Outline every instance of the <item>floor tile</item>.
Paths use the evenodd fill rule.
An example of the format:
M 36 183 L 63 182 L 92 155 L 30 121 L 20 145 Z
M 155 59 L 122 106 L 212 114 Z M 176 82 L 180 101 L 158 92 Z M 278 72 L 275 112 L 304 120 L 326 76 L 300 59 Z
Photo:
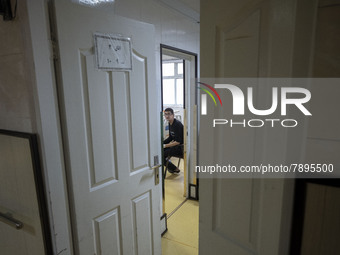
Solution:
M 185 201 L 184 190 L 184 175 L 182 170 L 179 174 L 167 174 L 167 178 L 165 180 L 165 211 L 168 216 L 184 201 L 184 204 L 169 217 L 167 222 L 168 230 L 162 238 L 162 255 L 198 255 L 198 221 L 199 205 L 197 201 L 189 200 Z M 183 170 L 183 160 L 182 160 L 179 168 Z M 175 159 L 173 164 L 177 165 L 177 161 Z
M 165 211 L 168 215 L 174 210 L 186 199 L 184 196 L 184 181 L 183 164 L 183 160 L 181 160 L 181 162 L 180 166 L 181 172 L 178 174 L 173 174 L 167 173 L 167 175 L 165 181 Z M 176 159 L 172 161 L 176 166 L 177 164 L 177 159 Z
M 184 244 L 180 243 L 164 238 L 162 238 L 162 255 L 198 255 L 198 249 L 196 248 L 191 247 Z
M 173 241 L 186 244 L 194 248 L 198 248 L 198 220 L 199 222 L 198 215 L 199 207 L 197 201 L 188 200 L 188 201 L 168 219 L 168 231 L 163 237 Z

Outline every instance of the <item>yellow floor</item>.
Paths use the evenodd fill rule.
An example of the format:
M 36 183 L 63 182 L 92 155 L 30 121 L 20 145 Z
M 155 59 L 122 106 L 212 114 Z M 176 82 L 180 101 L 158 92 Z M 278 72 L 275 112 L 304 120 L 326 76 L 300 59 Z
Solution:
M 168 231 L 163 235 L 162 242 L 162 255 L 198 255 L 198 210 L 199 206 L 197 201 L 187 200 L 168 220 Z
M 199 206 L 198 201 L 188 200 L 177 210 L 171 215 L 171 213 L 186 199 L 183 195 L 183 184 L 184 186 L 183 177 L 183 159 L 180 164 L 181 174 L 167 174 L 165 181 L 165 212 L 170 216 L 167 221 L 168 230 L 166 234 L 163 235 L 162 242 L 162 255 L 198 255 L 198 212 Z M 177 165 L 177 163 L 174 159 L 174 164 Z
M 182 171 L 178 174 L 172 174 L 168 172 L 166 176 L 164 184 L 165 190 L 165 211 L 168 215 L 174 210 L 186 199 L 184 196 L 184 184 L 183 161 L 182 159 L 179 168 Z M 175 159 L 171 161 L 177 166 L 178 163 L 177 158 L 173 158 Z

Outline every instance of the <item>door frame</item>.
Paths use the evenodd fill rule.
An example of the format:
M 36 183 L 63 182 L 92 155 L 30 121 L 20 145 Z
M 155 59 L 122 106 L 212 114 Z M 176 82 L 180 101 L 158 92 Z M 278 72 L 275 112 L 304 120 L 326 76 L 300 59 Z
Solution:
M 50 19 L 53 12 L 51 8 L 51 1 L 41 0 L 36 0 L 29 3 L 23 2 L 24 8 L 27 8 L 27 17 L 28 21 L 25 25 L 27 29 L 25 32 L 25 38 L 27 58 L 30 70 L 34 83 L 32 83 L 35 108 L 36 125 L 35 129 L 38 134 L 38 143 L 40 148 L 43 179 L 46 189 L 46 193 L 49 221 L 50 219 L 52 245 L 53 253 L 58 254 L 65 251 L 72 255 L 74 250 L 72 239 L 72 234 L 69 203 L 69 198 L 66 177 L 64 155 L 62 140 L 60 117 L 59 116 L 59 106 L 54 69 L 54 58 L 53 47 L 51 46 L 50 23 Z
M 198 77 L 198 55 L 195 53 L 164 44 L 160 44 L 160 65 L 161 87 L 161 113 L 163 110 L 163 83 L 162 54 L 178 57 L 184 60 L 184 69 L 186 60 L 190 59 L 194 61 L 194 66 L 190 66 L 189 68 L 195 68 L 194 77 L 196 81 Z M 198 97 L 196 91 L 194 92 L 195 96 L 193 102 L 197 109 L 191 109 L 190 100 L 186 100 L 186 95 L 190 96 L 190 92 L 191 92 L 189 84 L 186 84 L 187 77 L 185 75 L 187 74 L 184 70 L 183 75 L 184 99 L 183 104 L 183 108 L 190 112 L 195 119 L 196 117 L 196 123 L 192 123 L 193 125 L 195 124 L 197 132 L 196 133 L 196 142 L 195 140 L 197 150 L 194 156 L 196 157 L 196 165 L 198 160 L 198 137 L 199 115 L 197 112 Z M 188 171 L 185 173 L 184 180 L 184 186 L 186 197 L 190 199 L 198 200 L 199 188 L 199 179 L 197 175 L 194 177 L 195 183 L 190 183 L 190 177 L 189 173 L 190 169 L 188 167 Z M 191 147 L 190 151 L 187 151 L 187 153 L 193 153 L 193 148 Z M 162 185 L 163 196 L 164 194 L 164 181 Z M 188 130 L 188 136 L 190 136 L 190 130 Z

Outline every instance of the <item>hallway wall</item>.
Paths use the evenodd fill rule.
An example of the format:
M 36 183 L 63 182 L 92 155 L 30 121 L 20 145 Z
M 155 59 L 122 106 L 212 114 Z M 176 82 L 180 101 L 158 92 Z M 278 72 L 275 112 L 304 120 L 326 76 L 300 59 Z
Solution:
M 4 129 L 27 132 L 33 132 L 35 129 L 35 118 L 33 98 L 32 79 L 31 80 L 28 61 L 29 57 L 29 31 L 28 27 L 26 3 L 24 1 L 19 4 L 18 3 L 17 16 L 13 21 L 3 21 L 0 15 L 0 104 L 0 129 Z
M 200 25 L 193 20 L 166 6 L 158 0 L 116 0 L 114 7 L 114 13 L 118 15 L 137 20 L 155 25 L 156 37 L 156 46 L 155 48 L 158 52 L 160 48 L 160 43 L 196 53 L 199 53 L 199 33 Z M 199 2 L 198 0 L 194 9 L 199 9 Z

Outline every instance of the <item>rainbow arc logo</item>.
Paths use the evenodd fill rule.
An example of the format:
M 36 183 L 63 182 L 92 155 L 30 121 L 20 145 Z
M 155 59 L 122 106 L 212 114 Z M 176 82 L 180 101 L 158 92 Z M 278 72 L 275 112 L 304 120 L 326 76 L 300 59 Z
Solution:
M 212 91 L 218 99 L 220 103 L 221 107 L 222 106 L 222 102 L 220 97 L 216 90 L 210 85 L 202 82 L 197 82 L 197 84 L 199 84 L 206 87 L 206 88 L 201 87 L 197 86 L 197 88 L 205 92 L 211 97 L 215 104 L 216 107 L 217 105 L 217 103 L 215 98 L 212 93 L 208 90 L 209 89 Z M 201 112 L 202 115 L 206 115 L 207 113 L 207 96 L 206 94 L 202 94 L 201 97 L 201 101 L 202 105 Z M 206 89 L 207 87 L 208 89 Z

